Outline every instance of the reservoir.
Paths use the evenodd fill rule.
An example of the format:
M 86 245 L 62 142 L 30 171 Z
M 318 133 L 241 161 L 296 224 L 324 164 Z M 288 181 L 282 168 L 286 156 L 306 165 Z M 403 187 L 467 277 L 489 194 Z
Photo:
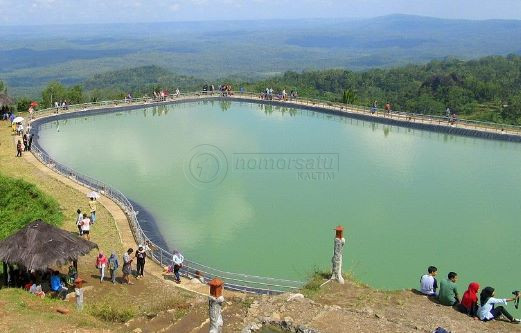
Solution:
M 178 249 L 191 260 L 226 271 L 305 281 L 314 269 L 330 269 L 335 226 L 341 225 L 345 227 L 344 269 L 371 286 L 386 289 L 414 288 L 429 265 L 438 266 L 440 279 L 452 271 L 458 272 L 460 295 L 471 280 L 496 287 L 499 295 L 518 289 L 521 266 L 516 262 L 521 256 L 521 144 L 464 137 L 386 125 L 310 111 L 241 102 L 205 101 L 152 107 L 52 121 L 40 127 L 38 143 L 57 161 L 118 189 L 152 216 L 159 234 L 170 249 Z

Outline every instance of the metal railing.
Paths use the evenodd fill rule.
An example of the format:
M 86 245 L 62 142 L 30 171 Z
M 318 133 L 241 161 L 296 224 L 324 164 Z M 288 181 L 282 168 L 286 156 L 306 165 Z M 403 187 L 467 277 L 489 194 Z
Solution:
M 267 101 L 278 104 L 290 107 L 308 106 L 348 114 L 362 114 L 376 118 L 386 118 L 407 123 L 418 123 L 444 127 L 461 128 L 489 133 L 506 134 L 517 136 L 521 136 L 521 126 L 488 122 L 459 118 L 453 122 L 446 116 L 432 115 L 420 113 L 396 111 L 388 112 L 383 109 L 374 109 L 370 107 L 333 102 L 325 100 L 308 98 L 292 98 L 288 97 L 284 98 L 280 95 L 272 95 L 270 99 L 263 98 L 263 93 L 247 92 L 233 92 L 224 94 L 225 98 L 243 99 L 263 101 Z M 213 98 L 224 97 L 220 91 L 208 92 L 198 91 L 194 92 L 182 93 L 178 96 L 174 95 L 169 96 L 160 101 L 156 99 L 146 97 L 127 100 L 112 100 L 71 105 L 64 109 L 61 107 L 54 107 L 35 112 L 36 117 L 40 118 L 45 116 L 91 110 L 109 108 L 125 108 L 139 106 L 151 106 L 171 103 L 177 100 L 196 99 L 204 100 Z

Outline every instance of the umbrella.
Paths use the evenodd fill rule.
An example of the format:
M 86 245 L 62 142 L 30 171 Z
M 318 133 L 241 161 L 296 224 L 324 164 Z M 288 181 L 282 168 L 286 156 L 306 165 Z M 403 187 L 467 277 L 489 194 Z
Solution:
M 30 106 L 35 107 L 37 107 L 39 105 L 38 102 L 34 101 L 32 101 L 30 105 Z
M 24 119 L 25 118 L 19 116 L 13 119 L 13 123 L 19 123 L 23 121 Z
M 88 196 L 86 197 L 90 198 L 94 198 L 96 199 L 100 197 L 100 196 L 97 192 L 93 191 L 92 191 L 86 195 Z

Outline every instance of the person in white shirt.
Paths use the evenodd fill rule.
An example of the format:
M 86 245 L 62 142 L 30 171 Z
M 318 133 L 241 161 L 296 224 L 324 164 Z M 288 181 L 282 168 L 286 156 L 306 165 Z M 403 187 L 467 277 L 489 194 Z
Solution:
M 88 218 L 86 213 L 84 213 L 83 216 L 83 218 L 81 222 L 82 235 L 88 240 L 90 240 L 90 226 L 91 222 L 90 218 Z
M 179 271 L 182 266 L 184 259 L 183 255 L 178 251 L 176 250 L 174 250 L 173 258 L 174 272 L 176 279 L 176 283 L 181 283 Z
M 82 214 L 80 209 L 78 209 L 77 212 L 78 216 L 77 217 L 76 224 L 78 228 L 79 232 L 79 235 L 82 236 L 82 226 L 81 228 L 83 218 L 83 214 Z
M 512 298 L 502 299 L 494 298 L 495 294 L 495 289 L 491 287 L 487 287 L 482 290 L 480 295 L 480 299 L 479 306 L 477 313 L 478 318 L 483 321 L 488 321 L 492 320 L 497 319 L 502 315 L 506 317 L 512 323 L 519 324 L 521 321 L 518 319 L 513 318 L 513 316 L 503 307 L 507 305 L 507 302 L 514 301 L 519 299 L 519 294 Z
M 420 280 L 420 291 L 424 294 L 430 296 L 436 296 L 436 290 L 438 286 L 437 281 L 435 277 L 437 274 L 437 269 L 435 266 L 432 266 L 428 267 L 428 274 L 423 275 Z

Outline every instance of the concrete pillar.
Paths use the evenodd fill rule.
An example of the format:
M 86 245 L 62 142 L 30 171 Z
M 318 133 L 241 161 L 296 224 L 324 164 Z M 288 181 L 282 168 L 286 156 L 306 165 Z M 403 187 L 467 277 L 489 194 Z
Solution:
M 341 284 L 344 284 L 344 280 L 342 274 L 343 249 L 345 244 L 345 240 L 343 236 L 343 230 L 344 230 L 342 226 L 338 226 L 335 230 L 336 234 L 334 242 L 334 254 L 332 258 L 332 273 L 331 280 L 335 280 Z
M 209 304 L 209 314 L 210 320 L 209 333 L 221 333 L 222 331 L 223 321 L 221 313 L 222 309 L 222 304 L 224 303 L 223 290 L 223 281 L 217 278 L 215 278 L 209 282 L 210 289 Z

